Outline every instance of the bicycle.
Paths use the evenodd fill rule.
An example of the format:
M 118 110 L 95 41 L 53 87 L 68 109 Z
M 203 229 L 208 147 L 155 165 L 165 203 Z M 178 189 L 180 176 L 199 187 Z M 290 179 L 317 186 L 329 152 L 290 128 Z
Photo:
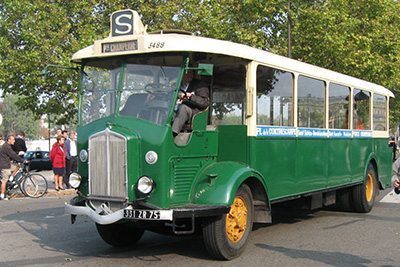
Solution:
M 16 168 L 11 175 L 7 182 L 6 191 L 6 195 L 10 194 L 11 191 L 19 188 L 22 193 L 26 196 L 33 198 L 38 198 L 42 196 L 47 192 L 48 188 L 48 184 L 47 180 L 43 175 L 35 173 L 29 173 L 29 164 L 24 164 L 18 163 Z

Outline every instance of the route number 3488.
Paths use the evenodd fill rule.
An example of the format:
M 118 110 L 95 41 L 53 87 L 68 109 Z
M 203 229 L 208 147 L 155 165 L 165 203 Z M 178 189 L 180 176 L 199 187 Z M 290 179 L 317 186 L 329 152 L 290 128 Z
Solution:
M 161 48 L 163 48 L 165 44 L 165 42 L 150 42 L 149 47 L 148 45 L 148 49 Z

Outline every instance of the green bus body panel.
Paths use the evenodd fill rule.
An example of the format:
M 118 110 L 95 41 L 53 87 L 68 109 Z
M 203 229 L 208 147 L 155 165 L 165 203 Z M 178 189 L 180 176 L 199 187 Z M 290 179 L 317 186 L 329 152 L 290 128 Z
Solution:
M 392 148 L 388 146 L 388 139 L 386 138 L 382 138 L 378 139 L 376 138 L 373 143 L 375 154 L 377 155 L 376 159 L 377 159 L 378 172 L 377 175 L 378 175 L 382 190 L 383 189 L 384 189 L 391 184 L 392 162 Z
M 250 165 L 263 175 L 269 188 L 269 199 L 276 198 L 283 195 L 284 197 L 292 195 L 296 193 L 296 182 L 295 178 L 296 174 L 296 139 L 292 138 L 259 138 L 251 137 L 250 141 L 251 161 Z
M 200 171 L 206 166 L 215 162 L 217 154 L 217 132 L 193 131 L 189 143 L 183 146 L 179 146 L 175 144 L 170 126 L 160 126 L 149 122 L 134 118 L 122 117 L 117 116 L 113 118 L 111 117 L 98 120 L 84 127 L 78 127 L 78 134 L 79 135 L 78 146 L 79 150 L 84 149 L 88 149 L 88 141 L 90 136 L 107 128 L 126 137 L 127 141 L 127 152 L 128 200 L 133 201 L 144 196 L 138 193 L 135 186 L 138 179 L 144 175 L 151 177 L 154 181 L 156 185 L 151 195 L 151 197 L 147 202 L 152 205 L 162 208 L 187 204 L 191 198 L 191 192 L 194 186 L 193 182 Z M 88 164 L 80 162 L 79 171 L 83 178 L 82 185 L 80 189 L 83 194 L 88 195 Z M 149 151 L 155 151 L 158 155 L 158 160 L 154 165 L 148 164 L 145 160 L 145 154 Z
M 221 125 L 217 127 L 218 135 L 218 161 L 230 161 L 237 162 L 248 163 L 248 159 L 247 126 L 241 125 Z
M 391 162 L 391 151 L 385 138 L 365 138 L 361 139 L 331 138 L 299 138 L 277 137 L 250 137 L 250 167 L 259 172 L 266 180 L 269 190 L 269 199 L 273 200 L 330 188 L 338 187 L 364 181 L 367 166 L 369 162 L 375 162 L 380 183 L 382 188 L 390 184 Z
M 169 173 L 171 174 L 170 181 L 171 188 L 170 191 L 170 200 L 171 204 L 186 204 L 191 202 L 192 193 L 191 193 L 196 184 L 195 180 L 198 175 L 204 167 L 215 161 L 216 160 L 203 156 L 204 157 L 198 156 L 200 157 L 174 157 L 170 159 L 170 169 Z
M 367 166 L 370 161 L 376 166 L 381 187 L 385 188 L 391 181 L 391 151 L 385 138 L 307 138 L 285 137 L 247 137 L 247 126 L 242 125 L 218 126 L 216 131 L 194 130 L 187 145 L 180 146 L 174 143 L 170 126 L 160 126 L 139 119 L 120 116 L 99 119 L 84 127 L 78 127 L 79 142 L 78 146 L 79 150 L 88 148 L 88 140 L 90 136 L 107 128 L 126 137 L 127 147 L 128 200 L 133 201 L 142 197 L 135 188 L 137 180 L 145 174 L 155 181 L 155 188 L 146 201 L 150 205 L 161 208 L 168 208 L 190 204 L 209 205 L 228 205 L 232 204 L 237 188 L 249 178 L 255 178 L 259 180 L 267 194 L 268 200 L 272 201 L 325 189 L 333 188 L 364 181 Z M 79 171 L 83 178 L 80 190 L 84 195 L 88 195 L 88 164 L 80 162 Z M 152 166 L 145 161 L 145 154 L 151 150 L 158 154 L 158 161 Z
M 330 156 L 326 155 L 327 160 L 328 172 L 328 178 L 326 184 L 327 187 L 337 187 L 345 184 L 352 183 L 351 148 L 352 139 L 331 138 L 326 140 L 328 151 Z
M 233 162 L 218 162 L 208 166 L 204 170 L 199 176 L 196 182 L 196 188 L 193 195 L 194 196 L 193 201 L 194 204 L 232 205 L 237 190 L 245 180 L 251 177 L 257 178 L 264 186 L 266 188 L 264 181 L 260 175 L 249 167 L 239 163 Z
M 299 138 L 297 141 L 295 166 L 296 170 L 296 181 L 295 186 L 297 192 L 304 192 L 313 191 L 317 190 L 321 188 L 326 188 L 328 166 L 327 162 L 329 153 L 328 152 L 328 147 L 325 139 L 317 139 Z

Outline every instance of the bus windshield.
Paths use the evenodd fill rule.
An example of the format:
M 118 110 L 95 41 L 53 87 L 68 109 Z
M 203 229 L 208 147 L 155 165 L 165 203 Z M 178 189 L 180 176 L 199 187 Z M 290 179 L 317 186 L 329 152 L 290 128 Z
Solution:
M 170 108 L 180 71 L 180 67 L 161 66 L 133 64 L 127 64 L 126 66 L 125 73 L 121 95 L 119 110 L 120 115 L 140 118 L 161 125 L 165 124 L 169 108 Z
M 135 117 L 161 125 L 165 124 L 169 108 L 173 100 L 175 90 L 181 68 L 180 69 L 180 62 L 175 66 L 152 65 L 142 64 L 133 64 L 129 63 L 110 69 L 86 66 L 83 76 L 82 90 L 81 125 L 85 125 L 91 122 L 101 118 L 113 115 L 117 110 L 121 116 Z M 119 86 L 121 72 L 124 73 L 122 86 Z M 121 88 L 120 97 L 118 102 L 119 88 Z
M 86 67 L 83 76 L 82 85 L 81 120 L 81 124 L 84 125 L 101 118 L 109 116 L 114 113 L 117 99 L 117 81 L 122 68 L 118 67 L 113 69 L 105 69 L 89 67 Z

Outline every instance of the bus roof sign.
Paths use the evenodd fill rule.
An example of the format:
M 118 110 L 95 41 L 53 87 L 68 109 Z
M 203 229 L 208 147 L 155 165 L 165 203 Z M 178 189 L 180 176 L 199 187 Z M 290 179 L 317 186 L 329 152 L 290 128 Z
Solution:
M 140 18 L 138 13 L 134 10 L 126 9 L 127 10 L 122 10 L 114 12 L 111 16 L 111 30 L 110 37 L 115 37 L 128 35 L 132 35 L 143 34 L 146 32 L 146 28 L 143 24 Z

